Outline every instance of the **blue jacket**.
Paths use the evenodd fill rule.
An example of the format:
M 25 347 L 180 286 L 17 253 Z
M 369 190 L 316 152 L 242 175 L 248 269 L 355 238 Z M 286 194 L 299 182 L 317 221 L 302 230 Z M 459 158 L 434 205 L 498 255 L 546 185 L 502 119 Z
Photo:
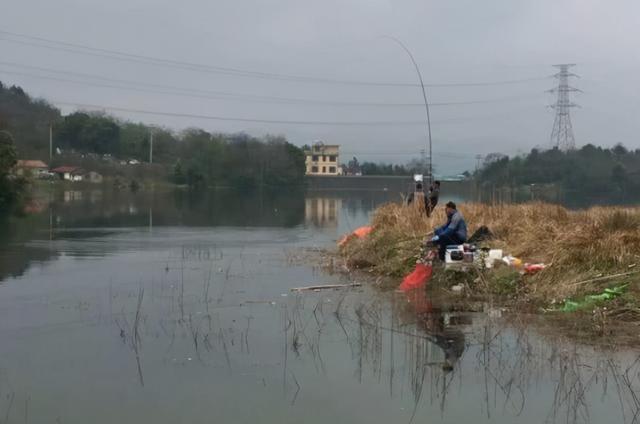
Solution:
M 456 211 L 450 216 L 449 216 L 446 224 L 440 227 L 435 230 L 435 235 L 442 237 L 449 237 L 454 236 L 458 238 L 461 242 L 465 242 L 467 239 L 467 228 L 466 223 L 460 212 Z

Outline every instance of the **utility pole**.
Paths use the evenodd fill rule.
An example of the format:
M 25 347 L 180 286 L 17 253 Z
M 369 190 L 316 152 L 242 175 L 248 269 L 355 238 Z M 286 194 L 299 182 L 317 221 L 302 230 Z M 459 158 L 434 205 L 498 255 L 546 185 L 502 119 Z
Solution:
M 570 117 L 570 109 L 574 107 L 578 107 L 578 105 L 570 101 L 569 93 L 582 91 L 569 85 L 569 77 L 578 77 L 578 75 L 569 72 L 569 68 L 575 66 L 575 64 L 560 64 L 554 66 L 560 69 L 554 76 L 558 81 L 558 86 L 548 91 L 552 93 L 557 93 L 557 99 L 556 103 L 550 106 L 556 111 L 551 137 L 551 142 L 553 146 L 561 150 L 566 151 L 575 149 L 575 140 Z
M 153 162 L 153 132 L 151 129 L 150 134 L 150 142 L 149 159 L 149 163 L 152 164 Z
M 477 154 L 475 157 L 476 161 L 476 171 L 477 173 L 480 169 L 481 161 L 483 157 L 481 154 Z
M 51 165 L 53 152 L 53 148 L 52 147 L 53 143 L 52 138 L 53 140 L 53 132 L 52 123 L 50 123 L 49 128 L 49 165 Z

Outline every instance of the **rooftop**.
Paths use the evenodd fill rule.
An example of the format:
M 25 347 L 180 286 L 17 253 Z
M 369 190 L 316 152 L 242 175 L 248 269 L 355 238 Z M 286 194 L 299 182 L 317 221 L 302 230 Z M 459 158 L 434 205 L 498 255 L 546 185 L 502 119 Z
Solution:
M 54 173 L 60 173 L 58 174 L 67 173 L 72 173 L 80 171 L 80 168 L 73 166 L 61 166 L 51 170 Z
M 18 160 L 16 164 L 16 167 L 21 168 L 48 168 L 47 164 L 40 160 Z
M 331 151 L 339 151 L 340 145 L 334 144 L 331 145 L 327 144 L 316 144 L 312 145 L 310 150 L 305 150 L 306 153 L 316 152 Z

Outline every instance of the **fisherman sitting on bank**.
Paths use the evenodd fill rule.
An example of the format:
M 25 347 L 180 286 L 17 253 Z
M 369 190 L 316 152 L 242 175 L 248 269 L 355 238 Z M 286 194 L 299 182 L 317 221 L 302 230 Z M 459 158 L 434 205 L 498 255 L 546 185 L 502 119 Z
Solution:
M 431 240 L 431 242 L 439 246 L 439 257 L 443 262 L 445 259 L 446 247 L 450 245 L 460 245 L 467 241 L 467 226 L 461 213 L 457 211 L 456 204 L 450 201 L 445 205 L 447 218 L 446 224 L 434 230 L 434 236 Z

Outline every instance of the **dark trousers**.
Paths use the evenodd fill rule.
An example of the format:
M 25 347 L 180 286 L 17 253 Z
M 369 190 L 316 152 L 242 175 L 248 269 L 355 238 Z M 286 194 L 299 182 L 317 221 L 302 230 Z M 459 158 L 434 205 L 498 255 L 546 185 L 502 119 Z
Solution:
M 425 205 L 427 216 L 430 217 L 438 202 L 438 198 L 429 198 L 425 197 Z
M 464 243 L 464 241 L 454 234 L 449 236 L 440 236 L 438 241 L 436 242 L 439 248 L 439 256 L 440 260 L 444 261 L 445 259 L 446 247 L 450 245 L 459 245 Z

